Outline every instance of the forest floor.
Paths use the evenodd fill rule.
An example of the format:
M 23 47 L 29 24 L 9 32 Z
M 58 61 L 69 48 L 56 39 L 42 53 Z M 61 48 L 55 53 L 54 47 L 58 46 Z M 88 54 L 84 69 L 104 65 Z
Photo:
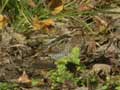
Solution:
M 54 0 L 46 0 L 46 2 L 41 0 L 27 0 L 30 2 L 26 2 L 23 0 L 0 0 L 0 13 L 1 11 L 0 20 L 0 30 L 1 28 L 0 35 L 0 90 L 120 90 L 120 2 L 116 0 L 97 0 L 99 1 L 93 0 L 94 1 L 88 0 L 69 0 L 67 1 L 61 0 L 57 2 Z M 60 74 L 55 74 L 58 76 L 55 76 L 49 71 L 54 70 L 56 73 L 59 65 L 55 63 L 62 59 L 67 60 L 63 57 L 70 57 L 71 53 L 74 48 L 79 48 L 80 52 L 79 52 L 72 56 L 79 54 L 79 58 L 80 64 L 76 64 L 78 58 L 74 58 L 75 63 L 69 61 L 65 64 L 68 70 L 66 70 L 67 74 L 61 70 Z M 78 80 L 73 80 L 66 79 L 69 75 L 73 75 L 73 77 Z M 76 67 L 85 68 L 80 70 L 76 70 Z M 51 80 L 52 74 L 55 80 Z M 61 73 L 65 77 L 61 78 Z M 55 78 L 60 78 L 60 81 Z M 55 4 L 59 3 L 59 5 Z M 64 6 L 64 8 L 61 7 Z

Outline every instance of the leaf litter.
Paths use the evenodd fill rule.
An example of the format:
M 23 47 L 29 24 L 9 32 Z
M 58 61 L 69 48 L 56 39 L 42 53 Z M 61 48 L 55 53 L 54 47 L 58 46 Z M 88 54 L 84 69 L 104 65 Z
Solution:
M 81 16 L 71 17 L 66 20 L 62 22 L 54 22 L 53 19 L 45 19 L 40 21 L 38 18 L 33 19 L 33 29 L 37 30 L 25 33 L 20 33 L 16 32 L 13 28 L 9 27 L 5 27 L 7 26 L 7 22 L 2 19 L 6 17 L 4 15 L 0 16 L 0 28 L 4 30 L 2 30 L 0 32 L 0 82 L 10 82 L 18 80 L 18 82 L 23 84 L 27 84 L 28 88 L 29 86 L 31 87 L 27 90 L 35 90 L 39 89 L 31 86 L 32 80 L 31 78 L 38 78 L 43 80 L 39 80 L 39 87 L 43 88 L 40 90 L 50 90 L 50 86 L 51 84 L 49 80 L 49 77 L 46 75 L 48 71 L 55 68 L 57 66 L 53 63 L 57 60 L 62 57 L 69 55 L 72 48 L 76 46 L 80 48 L 81 52 L 80 59 L 81 59 L 81 63 L 85 65 L 89 72 L 94 72 L 98 75 L 108 74 L 112 73 L 114 75 L 120 75 L 120 44 L 119 46 L 120 40 L 120 31 L 119 33 L 120 25 L 120 18 L 113 18 L 116 16 L 110 16 L 105 14 L 99 13 L 98 15 L 92 16 Z M 63 85 L 60 86 L 63 87 L 59 90 L 80 90 L 84 89 L 88 90 L 88 88 L 92 90 L 91 87 L 87 86 L 78 87 L 76 86 L 72 86 L 70 81 L 66 81 Z M 53 34 L 49 34 L 41 31 L 45 28 L 50 28 L 48 27 L 52 25 L 57 31 Z M 59 14 L 63 9 L 63 4 L 60 4 L 60 6 L 54 6 L 54 11 L 53 9 L 54 15 L 55 15 Z M 80 10 L 84 11 L 93 9 L 93 7 L 84 6 L 80 5 Z M 36 7 L 35 3 L 30 0 L 31 2 L 29 3 L 31 7 L 35 8 Z M 22 90 L 26 90 L 24 87 L 20 86 Z M 104 84 L 104 79 L 100 77 L 100 81 L 102 79 Z M 79 22 L 79 20 L 84 21 L 83 23 Z M 107 5 L 107 0 L 106 2 L 102 2 Z M 89 75 L 87 72 L 84 74 Z M 53 3 L 49 3 L 50 6 Z M 72 87 L 72 89 L 69 88 Z M 55 0 L 50 0 L 53 1 Z

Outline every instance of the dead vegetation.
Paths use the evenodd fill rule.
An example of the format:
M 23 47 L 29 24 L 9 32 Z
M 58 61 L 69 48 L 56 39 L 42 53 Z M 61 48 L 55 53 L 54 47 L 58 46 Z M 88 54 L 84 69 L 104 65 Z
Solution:
M 19 83 L 26 81 L 28 85 L 27 88 L 20 84 L 18 88 L 22 90 L 51 90 L 52 83 L 49 78 L 48 72 L 57 68 L 55 62 L 61 58 L 70 55 L 72 48 L 77 47 L 80 49 L 80 60 L 81 64 L 85 66 L 85 70 L 81 71 L 77 71 L 73 64 L 70 65 L 70 69 L 73 68 L 72 74 L 75 74 L 75 77 L 79 78 L 80 80 L 78 85 L 74 85 L 74 83 L 68 80 L 61 84 L 56 87 L 60 90 L 119 90 L 120 85 L 118 85 L 119 81 L 120 73 L 120 14 L 119 9 L 120 11 L 120 5 L 119 0 L 97 0 L 99 1 L 93 0 L 94 1 L 86 0 L 88 1 L 82 0 L 72 0 L 68 1 L 62 0 L 57 4 L 56 4 L 55 0 L 46 0 L 46 2 L 40 2 L 37 0 L 27 0 L 30 2 L 25 7 L 21 6 L 21 3 L 25 4 L 27 2 L 21 1 L 15 2 L 19 7 L 19 9 L 15 6 L 16 11 L 12 10 L 10 0 L 6 7 L 1 7 L 0 12 L 4 13 L 0 15 L 0 82 Z M 32 79 L 38 79 L 38 83 L 32 86 Z M 107 89 L 101 89 L 99 88 L 106 85 Z M 13 18 L 11 14 L 10 10 L 15 14 Z M 4 6 L 3 1 L 0 1 L 0 5 Z M 40 15 L 38 11 L 38 7 L 42 7 L 40 8 Z M 25 8 L 29 8 L 28 12 Z M 0 89 L 2 87 L 1 83 L 0 85 Z M 21 13 L 16 13 L 16 12 L 23 12 Z M 4 15 L 8 13 L 8 16 Z M 118 86 L 117 89 L 114 87 Z M 111 76 L 108 78 L 106 77 Z

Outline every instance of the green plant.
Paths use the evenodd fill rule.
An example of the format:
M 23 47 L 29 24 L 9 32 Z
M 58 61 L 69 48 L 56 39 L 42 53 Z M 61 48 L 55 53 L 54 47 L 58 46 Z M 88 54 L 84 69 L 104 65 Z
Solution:
M 115 88 L 116 90 L 120 90 L 120 85 Z
M 50 71 L 50 78 L 53 84 L 54 85 L 58 84 L 62 84 L 66 81 L 68 80 L 73 82 L 74 84 L 78 84 L 76 83 L 80 80 L 79 79 L 76 75 L 76 73 L 83 70 L 85 68 L 83 67 L 85 66 L 81 65 L 80 60 L 79 56 L 80 58 L 80 49 L 78 47 L 74 47 L 72 50 L 72 51 L 69 56 L 63 57 L 59 60 L 56 61 L 56 63 L 57 69 L 55 70 Z
M 111 90 L 111 88 L 115 90 L 120 90 L 120 78 L 119 80 L 120 76 L 119 75 L 117 76 L 111 76 L 111 78 L 105 81 L 104 85 L 101 87 L 101 90 Z
M 19 90 L 18 85 L 16 84 L 4 83 L 1 82 L 0 85 L 0 90 Z

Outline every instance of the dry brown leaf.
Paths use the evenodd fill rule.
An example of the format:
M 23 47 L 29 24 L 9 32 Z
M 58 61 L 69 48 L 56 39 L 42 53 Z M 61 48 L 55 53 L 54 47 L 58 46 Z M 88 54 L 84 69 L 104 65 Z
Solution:
M 33 30 L 39 30 L 43 28 L 44 26 L 44 24 L 38 19 L 39 18 L 35 16 L 32 21 L 32 24 Z
M 106 29 L 108 25 L 108 22 L 99 16 L 94 16 L 94 18 L 93 18 L 95 22 L 97 30 L 99 30 L 99 32 L 104 33 L 107 31 Z
M 92 70 L 92 72 L 98 74 L 101 70 L 103 74 L 108 75 L 110 74 L 111 70 L 111 66 L 106 64 L 97 64 L 93 65 L 91 72 Z
M 55 25 L 55 22 L 51 19 L 47 19 L 42 21 L 44 25 L 44 27 L 51 26 Z
M 5 28 L 8 24 L 8 17 L 5 15 L 0 15 L 0 29 L 1 29 Z
M 28 2 L 29 6 L 33 8 L 37 7 L 37 6 L 33 0 L 28 0 Z
M 105 26 L 108 26 L 108 23 L 104 20 L 98 16 L 93 17 L 98 21 L 101 22 L 99 23 Z
M 63 10 L 64 6 L 63 4 L 57 7 L 52 11 L 52 15 L 55 15 L 59 13 Z
M 25 71 L 23 73 L 17 80 L 18 83 L 23 84 L 29 86 L 31 86 L 32 81 L 31 81 Z
M 91 53 L 94 54 L 96 50 L 96 42 L 93 40 L 91 40 L 88 44 L 88 46 L 87 53 Z
M 64 4 L 65 0 L 46 0 L 48 4 L 49 9 L 53 10 L 52 13 L 54 15 L 58 14 L 59 13 L 63 10 L 64 6 Z
M 55 23 L 53 19 L 48 19 L 40 21 L 36 16 L 34 19 L 33 17 L 33 24 L 32 25 L 34 26 L 32 26 L 34 30 L 39 30 L 44 28 L 48 28 L 49 26 L 53 26 Z
M 78 10 L 79 11 L 87 11 L 93 9 L 93 6 L 89 5 L 81 5 Z
M 63 1 L 61 0 L 46 0 L 46 1 L 48 4 L 49 9 L 53 9 L 63 4 Z

